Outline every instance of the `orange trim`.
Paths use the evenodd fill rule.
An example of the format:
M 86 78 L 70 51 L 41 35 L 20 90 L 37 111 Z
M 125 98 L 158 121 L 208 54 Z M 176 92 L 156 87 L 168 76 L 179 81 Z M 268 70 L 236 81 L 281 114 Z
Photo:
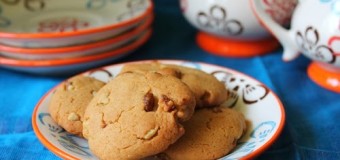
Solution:
M 128 45 L 118 49 L 103 53 L 91 55 L 89 56 L 78 57 L 65 59 L 45 60 L 28 60 L 14 59 L 2 57 L 0 57 L 0 64 L 5 65 L 11 66 L 28 67 L 40 67 L 53 66 L 68 65 L 72 64 L 85 63 L 90 61 L 94 61 L 114 56 L 128 52 L 136 49 L 142 45 L 150 38 L 152 31 L 151 29 L 148 29 L 145 35 L 134 42 Z
M 320 66 L 321 65 L 315 62 L 312 62 L 308 67 L 307 71 L 308 75 L 314 82 L 322 87 L 335 92 L 340 93 L 340 68 L 338 72 L 334 72 L 327 70 L 324 68 Z
M 284 127 L 285 121 L 286 119 L 284 107 L 282 103 L 278 97 L 272 90 L 268 88 L 269 90 L 274 96 L 276 100 L 279 104 L 281 115 L 280 123 L 277 130 L 271 138 L 263 145 L 259 148 L 255 150 L 241 159 L 241 160 L 245 160 L 254 159 L 270 147 L 280 135 Z M 62 158 L 74 160 L 77 159 L 57 148 L 50 143 L 48 141 L 41 133 L 38 129 L 37 125 L 36 118 L 37 111 L 40 106 L 41 102 L 45 99 L 47 95 L 51 94 L 51 92 L 55 89 L 51 89 L 48 93 L 46 93 L 38 103 L 35 108 L 34 111 L 32 118 L 32 123 L 34 131 L 36 134 L 39 140 L 49 149 L 54 153 Z M 224 68 L 246 77 L 261 84 L 264 84 L 250 76 L 247 75 L 238 71 L 221 66 L 206 63 L 202 62 L 197 62 L 208 66 L 212 66 Z M 119 63 L 114 65 L 110 65 L 102 68 L 105 68 L 124 64 L 152 62 L 156 60 L 143 60 L 141 61 L 127 62 L 123 63 Z M 183 60 L 157 60 L 155 61 L 164 62 L 180 62 Z M 87 72 L 89 71 L 82 73 L 83 74 Z
M 33 112 L 32 121 L 32 123 L 33 129 L 37 137 L 46 148 L 47 148 L 56 155 L 63 158 L 63 159 L 72 160 L 80 160 L 75 157 L 71 155 L 66 153 L 55 146 L 48 141 L 42 134 L 38 128 L 36 120 L 37 115 L 37 111 L 39 107 L 40 107 L 42 102 L 46 97 L 47 95 L 51 94 L 51 93 L 54 89 L 53 87 L 48 93 L 44 95 L 40 101 L 38 103 L 35 108 Z
M 257 56 L 265 54 L 272 51 L 276 50 L 280 45 L 276 39 L 271 37 L 267 39 L 254 41 L 250 41 L 234 40 L 230 39 L 222 38 L 202 32 L 199 32 L 197 35 L 196 40 L 199 46 L 200 47 L 204 50 L 212 54 L 218 55 L 219 56 L 232 57 L 243 58 Z
M 117 24 L 115 24 L 99 27 L 82 30 L 77 31 L 73 32 L 57 33 L 14 33 L 0 32 L 0 37 L 3 38 L 22 39 L 42 38 L 58 38 L 62 37 L 75 36 L 89 34 L 99 32 L 103 32 L 109 30 L 117 29 L 117 28 L 131 25 L 136 23 L 141 20 L 148 15 L 153 13 L 154 5 L 152 1 L 153 0 L 149 0 L 150 5 L 143 14 L 129 20 L 121 22 Z
M 4 51 L 9 52 L 23 54 L 43 54 L 41 55 L 48 54 L 56 54 L 54 53 L 66 54 L 68 54 L 64 52 L 71 52 L 85 50 L 102 47 L 105 46 L 116 43 L 123 40 L 133 37 L 140 33 L 144 30 L 147 29 L 152 23 L 154 18 L 153 14 L 147 18 L 146 22 L 130 31 L 114 37 L 100 41 L 79 45 L 67 47 L 49 48 L 26 48 L 14 47 L 0 44 L 0 51 Z
M 282 103 L 278 97 L 273 91 L 269 89 L 273 94 L 279 104 L 281 113 L 281 122 L 278 127 L 278 129 L 274 134 L 271 139 L 259 148 L 256 150 L 255 150 L 249 154 L 244 157 L 241 158 L 241 160 L 245 160 L 254 159 L 267 150 L 275 141 L 280 135 L 281 134 L 285 124 L 286 119 L 284 107 Z

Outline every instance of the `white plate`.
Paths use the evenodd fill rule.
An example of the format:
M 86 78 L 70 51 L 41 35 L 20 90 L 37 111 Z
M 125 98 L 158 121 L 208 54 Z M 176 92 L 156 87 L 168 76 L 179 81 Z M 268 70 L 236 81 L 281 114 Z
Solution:
M 12 47 L 0 44 L 0 56 L 2 56 L 16 59 L 37 60 L 47 60 L 60 59 L 64 59 L 83 56 L 87 56 L 101 53 L 111 51 L 130 43 L 135 40 L 143 34 L 145 30 L 149 28 L 153 21 L 153 17 L 149 16 L 147 20 L 143 23 L 136 27 L 119 35 L 103 40 L 98 41 L 79 45 L 66 47 L 48 48 L 26 48 Z
M 159 60 L 160 63 L 181 65 L 200 69 L 206 72 L 214 75 L 220 80 L 224 82 L 231 94 L 227 103 L 229 107 L 234 108 L 244 114 L 246 118 L 251 124 L 243 138 L 239 142 L 235 150 L 221 159 L 225 160 L 238 159 L 251 159 L 259 155 L 265 150 L 274 142 L 281 132 L 283 128 L 285 119 L 284 108 L 277 96 L 271 90 L 261 83 L 250 77 L 239 72 L 226 68 L 209 64 L 195 62 L 171 60 Z M 50 100 L 53 89 L 40 100 L 35 109 L 32 118 L 33 128 L 40 141 L 50 150 L 57 155 L 64 159 L 72 159 L 93 160 L 97 159 L 90 151 L 86 140 L 77 137 L 70 134 L 65 131 L 52 120 L 48 111 L 48 104 Z M 115 76 L 121 69 L 124 63 L 93 70 L 83 73 L 85 75 L 93 77 L 103 81 L 107 81 Z M 149 61 L 130 62 L 133 63 L 144 63 Z
M 140 24 L 146 16 L 152 14 L 153 4 L 151 0 L 71 0 L 57 0 L 53 1 L 43 0 L 36 1 L 28 0 L 5 0 L 0 2 L 0 43 L 13 46 L 35 48 L 52 47 L 56 47 L 73 45 L 87 43 L 112 37 L 130 29 Z
M 26 60 L 16 59 L 0 56 L 0 67 L 18 71 L 41 75 L 57 76 L 64 75 L 62 76 L 69 75 L 73 75 L 77 73 L 81 72 L 107 64 L 123 57 L 131 53 L 141 46 L 147 42 L 150 37 L 152 33 L 152 29 L 146 29 L 142 34 L 135 38 L 132 42 L 113 50 L 97 54 L 79 57 L 75 57 L 66 59 L 40 60 Z

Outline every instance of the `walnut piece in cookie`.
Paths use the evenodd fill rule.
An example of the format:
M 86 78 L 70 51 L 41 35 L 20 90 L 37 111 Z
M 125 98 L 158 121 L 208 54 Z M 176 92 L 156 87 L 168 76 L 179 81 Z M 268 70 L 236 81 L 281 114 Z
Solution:
M 153 72 L 149 72 L 145 74 L 128 72 L 119 75 L 102 88 L 92 100 L 88 106 L 85 113 L 84 131 L 88 139 L 89 146 L 92 152 L 101 159 L 105 160 L 120 159 L 141 159 L 162 152 L 184 134 L 184 129 L 180 123 L 189 119 L 193 114 L 196 105 L 194 95 L 188 86 L 175 77 L 163 75 Z M 104 101 L 109 103 L 102 103 Z
M 63 83 L 56 87 L 55 91 L 52 96 L 49 106 L 49 112 L 54 121 L 63 128 L 70 133 L 82 136 L 82 125 L 83 117 L 85 109 L 90 101 L 93 97 L 93 93 L 96 92 L 105 85 L 105 83 L 96 79 L 90 77 L 80 76 L 76 76 L 67 80 Z
M 222 82 L 218 81 L 217 78 L 212 75 L 200 70 L 192 68 L 176 65 L 166 64 L 162 64 L 155 62 L 151 62 L 149 63 L 145 63 L 127 64 L 122 68 L 121 73 L 128 72 L 147 73 L 145 72 L 154 71 L 160 73 L 164 75 L 169 75 L 175 77 L 179 79 L 183 82 L 188 85 L 195 95 L 196 98 L 197 108 L 201 108 L 204 107 L 208 108 L 218 106 L 227 100 L 228 96 L 228 92 L 225 86 Z

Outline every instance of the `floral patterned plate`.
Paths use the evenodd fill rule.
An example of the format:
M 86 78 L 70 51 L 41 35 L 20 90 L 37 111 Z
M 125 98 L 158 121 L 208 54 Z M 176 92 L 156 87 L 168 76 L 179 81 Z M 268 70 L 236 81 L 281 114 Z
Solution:
M 225 84 L 230 93 L 229 99 L 226 103 L 227 107 L 233 108 L 243 113 L 248 121 L 252 123 L 243 137 L 239 142 L 235 150 L 221 159 L 223 160 L 240 159 L 250 159 L 256 157 L 264 151 L 276 140 L 283 128 L 285 119 L 284 109 L 282 104 L 276 95 L 271 90 L 261 83 L 250 77 L 239 72 L 226 68 L 209 64 L 196 62 L 173 60 L 159 60 L 158 62 L 166 64 L 175 64 L 194 68 L 202 70 L 217 77 L 221 81 Z M 98 159 L 90 151 L 86 140 L 68 133 L 55 123 L 48 112 L 48 106 L 53 90 L 52 88 L 40 101 L 35 108 L 32 118 L 33 128 L 39 140 L 50 150 L 55 154 L 64 159 L 72 159 L 93 160 Z M 103 81 L 107 81 L 117 75 L 121 69 L 126 63 L 122 63 L 96 69 L 83 73 L 84 75 L 93 77 Z M 149 61 L 128 62 L 131 63 L 145 63 Z
M 145 20 L 145 18 L 153 13 L 153 2 L 149 0 L 65 0 L 0 0 L 0 43 L 2 44 L 24 48 L 45 48 L 67 46 L 83 44 L 114 37 L 139 25 Z

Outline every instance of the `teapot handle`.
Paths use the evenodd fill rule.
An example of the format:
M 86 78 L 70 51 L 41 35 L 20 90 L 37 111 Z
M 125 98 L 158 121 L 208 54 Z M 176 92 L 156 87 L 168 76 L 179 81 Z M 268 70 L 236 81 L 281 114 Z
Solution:
M 284 61 L 288 61 L 292 60 L 298 56 L 300 52 L 299 48 L 295 42 L 295 34 L 292 32 L 286 29 L 272 19 L 269 14 L 266 13 L 262 6 L 261 0 L 250 0 L 250 3 L 253 11 L 255 15 L 262 25 L 277 38 L 283 47 L 284 51 L 283 52 L 283 59 Z

